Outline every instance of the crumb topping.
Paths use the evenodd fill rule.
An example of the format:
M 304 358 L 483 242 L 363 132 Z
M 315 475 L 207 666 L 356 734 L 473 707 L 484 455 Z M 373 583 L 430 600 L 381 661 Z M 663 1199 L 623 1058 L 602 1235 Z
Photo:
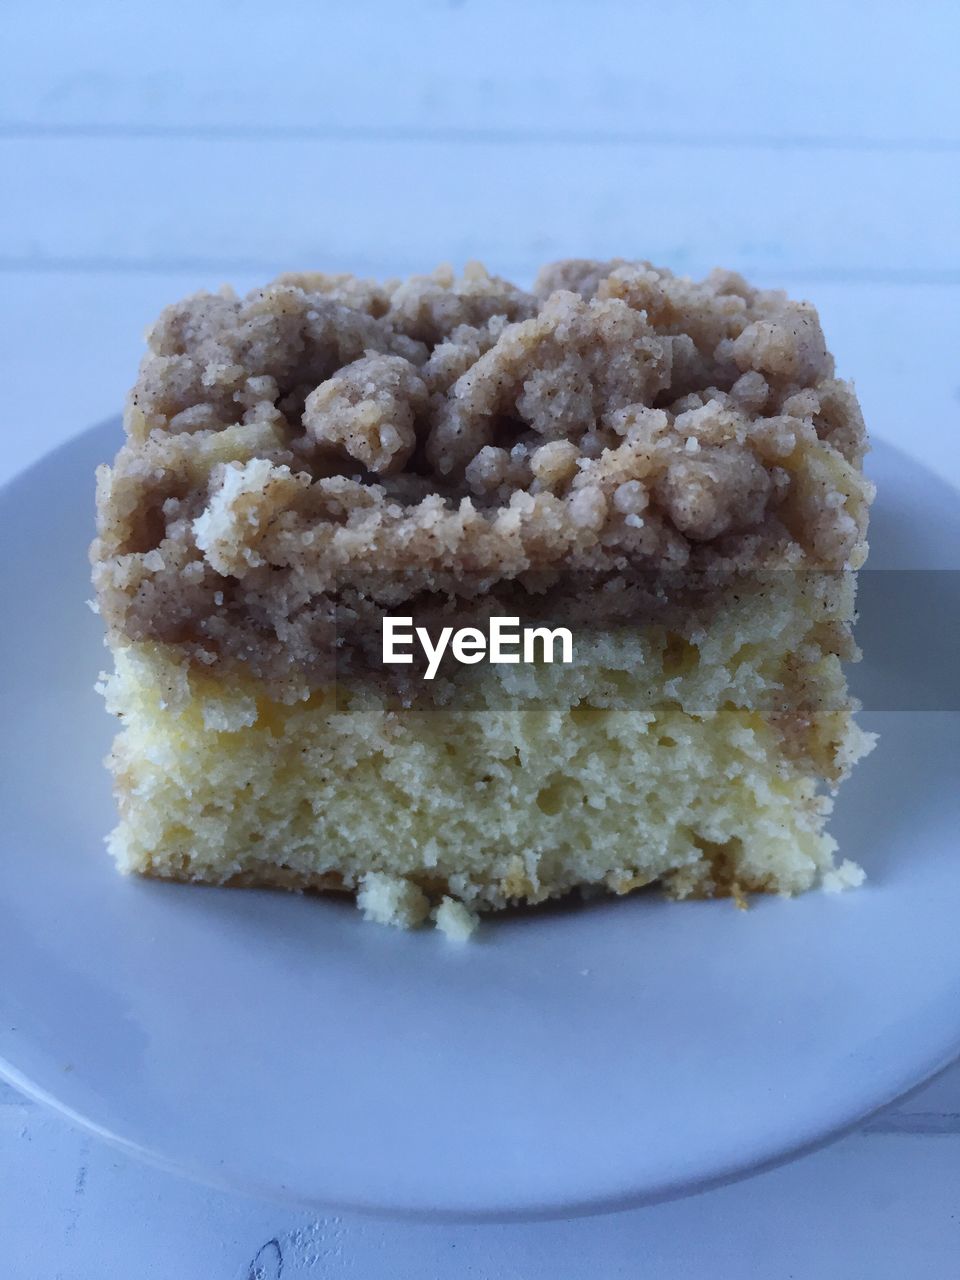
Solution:
M 742 566 L 857 567 L 862 560 L 870 487 L 859 471 L 865 446 L 864 425 L 853 389 L 837 379 L 814 308 L 720 270 L 697 283 L 640 262 L 563 261 L 544 268 L 529 293 L 476 266 L 385 284 L 317 273 L 288 274 L 240 299 L 231 290 L 193 296 L 164 310 L 153 329 L 125 417 L 127 441 L 98 486 L 98 536 L 91 553 L 101 610 L 115 635 L 180 643 L 194 660 L 212 663 L 230 656 L 264 675 L 303 658 L 316 626 L 329 625 L 345 587 L 362 592 L 371 572 L 394 576 L 393 601 L 425 593 L 469 596 L 569 573 L 609 579 L 636 570 Z

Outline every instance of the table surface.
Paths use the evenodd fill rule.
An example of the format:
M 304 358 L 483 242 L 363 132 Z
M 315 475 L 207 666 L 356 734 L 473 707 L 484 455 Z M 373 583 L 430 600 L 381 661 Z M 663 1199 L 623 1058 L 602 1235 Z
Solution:
M 926 3 L 857 6 L 817 0 L 723 3 L 532 2 L 309 3 L 169 0 L 162 6 L 8 0 L 0 91 L 2 335 L 6 367 L 0 483 L 90 423 L 115 413 L 132 378 L 146 324 L 173 297 L 230 281 L 243 290 L 281 270 L 314 266 L 388 276 L 479 258 L 498 272 L 529 280 L 539 262 L 558 256 L 638 256 L 696 275 L 719 263 L 816 301 L 841 373 L 855 378 L 870 428 L 959 485 L 960 103 L 954 56 L 960 25 L 955 5 Z M 621 1215 L 542 1224 L 438 1228 L 305 1212 L 213 1192 L 133 1162 L 0 1085 L 0 1257 L 5 1277 L 267 1280 L 295 1276 L 524 1278 L 576 1276 L 790 1280 L 947 1280 L 960 1274 L 960 1066 L 853 1135 L 796 1163 L 695 1198 Z

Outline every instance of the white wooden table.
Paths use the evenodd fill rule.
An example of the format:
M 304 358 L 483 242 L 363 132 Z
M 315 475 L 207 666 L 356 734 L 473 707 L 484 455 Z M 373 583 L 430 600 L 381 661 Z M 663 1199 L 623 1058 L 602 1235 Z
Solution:
M 2 349 L 5 364 L 0 481 L 92 422 L 116 412 L 136 366 L 143 327 L 174 296 L 229 280 L 244 289 L 280 270 L 312 266 L 388 275 L 479 257 L 501 273 L 529 279 L 539 261 L 561 255 L 638 255 L 696 275 L 718 262 L 815 300 L 843 373 L 855 376 L 870 426 L 960 485 L 960 102 L 955 63 L 960 24 L 952 4 L 836 4 L 821 0 L 695 4 L 461 2 L 397 4 L 170 0 L 160 5 L 7 0 L 0 82 Z M 132 1162 L 0 1085 L 0 1272 L 6 1280 L 35 1277 L 224 1280 L 283 1277 L 631 1277 L 709 1280 L 949 1280 L 960 1275 L 960 1067 L 858 1133 L 792 1165 L 690 1200 L 611 1217 L 533 1225 L 432 1227 L 328 1217 L 214 1193 Z

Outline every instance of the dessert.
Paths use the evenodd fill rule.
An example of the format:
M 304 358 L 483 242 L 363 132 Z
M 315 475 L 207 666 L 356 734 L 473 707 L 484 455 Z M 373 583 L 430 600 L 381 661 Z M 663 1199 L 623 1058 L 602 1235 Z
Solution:
M 841 887 L 860 878 L 825 831 L 830 795 L 871 741 L 855 724 L 841 662 L 853 658 L 854 574 L 863 561 L 871 486 L 861 473 L 865 428 L 852 387 L 836 378 L 815 310 L 721 270 L 696 283 L 644 263 L 565 261 L 546 267 L 528 292 L 478 267 L 383 284 L 321 273 L 289 274 L 246 296 L 199 294 L 165 309 L 155 326 L 125 414 L 126 443 L 99 476 L 92 576 L 115 665 L 101 687 L 121 726 L 110 760 L 121 819 L 108 844 L 122 871 L 220 884 L 347 890 L 370 919 L 408 925 L 433 917 L 449 933 L 465 937 L 479 912 L 585 891 L 623 894 L 654 882 L 675 898 Z M 443 662 L 429 681 L 420 656 L 401 666 L 383 661 L 384 620 L 404 616 L 430 635 L 506 617 L 572 631 L 573 662 Z

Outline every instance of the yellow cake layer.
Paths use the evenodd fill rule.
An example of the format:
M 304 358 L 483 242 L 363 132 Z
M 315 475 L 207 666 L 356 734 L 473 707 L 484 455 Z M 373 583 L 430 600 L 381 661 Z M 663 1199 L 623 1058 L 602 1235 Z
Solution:
M 836 781 L 870 743 L 853 723 L 838 658 L 817 642 L 824 602 L 791 578 L 779 600 L 767 594 L 742 606 L 691 642 L 653 630 L 604 633 L 580 644 L 574 667 L 473 667 L 465 670 L 447 705 L 401 706 L 372 680 L 319 690 L 293 707 L 269 699 L 254 680 L 226 686 L 177 665 L 175 651 L 144 643 L 117 649 L 115 673 L 105 679 L 106 702 L 123 722 L 111 759 L 122 817 L 109 845 L 122 870 L 183 879 L 347 888 L 371 917 L 393 923 L 416 924 L 433 910 L 448 931 L 469 931 L 470 913 L 562 895 L 579 886 L 623 893 L 657 880 L 674 896 L 806 889 L 833 871 L 834 842 L 823 828 L 831 804 L 819 783 Z M 789 679 L 792 714 L 784 715 L 776 696 Z M 803 697 L 816 688 L 816 714 Z

